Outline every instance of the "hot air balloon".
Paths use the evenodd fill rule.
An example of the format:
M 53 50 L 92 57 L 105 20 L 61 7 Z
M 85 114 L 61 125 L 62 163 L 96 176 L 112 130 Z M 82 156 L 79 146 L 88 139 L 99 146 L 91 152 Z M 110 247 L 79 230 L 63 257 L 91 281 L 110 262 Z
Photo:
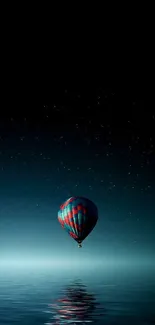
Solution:
M 63 228 L 67 231 L 72 238 L 78 242 L 78 247 L 81 248 L 82 246 L 82 242 L 89 234 L 92 231 L 96 224 L 98 219 L 98 211 L 96 205 L 90 200 L 86 198 L 77 196 L 76 197 L 72 197 L 70 198 L 61 205 L 58 214 L 58 220 Z

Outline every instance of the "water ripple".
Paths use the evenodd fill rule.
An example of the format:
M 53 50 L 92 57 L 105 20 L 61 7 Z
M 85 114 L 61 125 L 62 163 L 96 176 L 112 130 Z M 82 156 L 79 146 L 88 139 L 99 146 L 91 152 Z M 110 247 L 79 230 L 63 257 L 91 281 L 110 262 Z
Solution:
M 81 323 L 83 324 L 88 323 L 92 323 L 98 318 L 105 315 L 106 311 L 100 304 L 96 299 L 93 293 L 88 292 L 87 287 L 79 282 L 74 282 L 74 283 L 66 287 L 62 291 L 62 295 L 54 302 L 48 305 L 49 311 L 52 315 L 50 321 L 45 323 L 45 325 L 58 324 L 76 324 Z
M 140 274 L 131 276 L 120 273 L 112 275 L 106 274 L 100 276 L 96 274 L 88 277 L 76 278 L 71 272 L 65 277 L 59 276 L 51 271 L 44 274 L 35 273 L 33 274 L 21 273 L 9 274 L 0 274 L 0 325 L 56 325 L 69 324 L 73 325 L 80 324 L 115 325 L 147 325 L 155 324 L 155 282 L 154 277 L 140 277 Z

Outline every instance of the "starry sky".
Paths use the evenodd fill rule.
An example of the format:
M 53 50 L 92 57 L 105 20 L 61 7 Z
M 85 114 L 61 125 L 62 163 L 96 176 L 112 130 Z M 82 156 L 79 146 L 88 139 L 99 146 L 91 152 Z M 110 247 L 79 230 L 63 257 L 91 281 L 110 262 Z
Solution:
M 51 87 L 50 96 L 26 101 L 22 97 L 17 101 L 13 99 L 5 103 L 0 113 L 0 263 L 4 263 L 43 262 L 41 261 L 51 262 L 55 265 L 65 263 L 90 263 L 126 262 L 133 263 L 138 261 L 152 263 L 154 258 L 155 242 L 154 230 L 155 224 L 155 111 L 145 103 L 143 93 L 124 89 L 114 89 L 97 86 L 80 88 L 81 87 Z M 60 205 L 71 196 L 78 195 L 88 197 L 98 206 L 99 218 L 97 225 L 90 235 L 85 239 L 82 250 L 77 249 L 77 243 L 62 229 L 57 220 L 57 213 Z

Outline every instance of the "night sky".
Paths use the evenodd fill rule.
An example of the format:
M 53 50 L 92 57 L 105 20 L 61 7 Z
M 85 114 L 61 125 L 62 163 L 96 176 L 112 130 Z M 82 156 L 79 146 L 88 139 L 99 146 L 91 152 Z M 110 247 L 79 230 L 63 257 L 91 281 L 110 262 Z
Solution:
M 54 266 L 58 264 L 69 265 L 97 263 L 130 263 L 144 262 L 153 263 L 155 247 L 155 141 L 155 111 L 144 102 L 144 93 L 123 89 L 113 89 L 96 86 L 79 88 L 81 87 L 51 87 L 50 96 L 26 101 L 21 95 L 20 100 L 10 99 L 4 103 L 0 115 L 0 263 L 5 264 L 39 263 L 43 264 L 50 263 Z M 97 225 L 83 243 L 83 248 L 79 250 L 76 243 L 61 227 L 57 219 L 57 214 L 60 204 L 70 197 L 77 195 L 88 197 L 98 206 L 99 218 Z

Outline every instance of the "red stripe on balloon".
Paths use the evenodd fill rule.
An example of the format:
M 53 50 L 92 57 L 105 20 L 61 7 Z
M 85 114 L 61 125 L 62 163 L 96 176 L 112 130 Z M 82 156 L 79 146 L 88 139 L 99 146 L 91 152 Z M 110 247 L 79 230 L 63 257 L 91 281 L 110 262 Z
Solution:
M 70 203 L 74 200 L 75 200 L 75 197 L 73 197 L 69 199 L 64 203 L 60 206 L 61 211 L 63 209 Z
M 87 210 L 84 206 L 83 208 L 83 213 L 86 214 L 87 212 Z
M 64 220 L 62 220 L 59 216 L 58 220 L 62 226 L 63 228 L 64 226 Z
M 83 207 L 80 203 L 77 207 L 78 211 L 83 211 Z
M 70 226 L 70 220 L 72 216 L 70 212 L 70 210 L 67 214 L 67 215 L 64 220 L 65 223 Z
M 73 207 L 72 209 L 72 213 L 75 214 L 79 213 L 78 212 L 78 211 L 77 207 Z
M 77 239 L 78 237 L 76 234 L 70 231 L 69 233 L 71 237 Z
M 71 211 L 70 210 L 66 216 L 65 215 L 64 221 L 65 223 L 69 223 L 70 221 L 73 217 L 73 215 Z
M 73 217 L 72 211 L 68 211 L 67 215 L 69 220 L 70 219 Z

